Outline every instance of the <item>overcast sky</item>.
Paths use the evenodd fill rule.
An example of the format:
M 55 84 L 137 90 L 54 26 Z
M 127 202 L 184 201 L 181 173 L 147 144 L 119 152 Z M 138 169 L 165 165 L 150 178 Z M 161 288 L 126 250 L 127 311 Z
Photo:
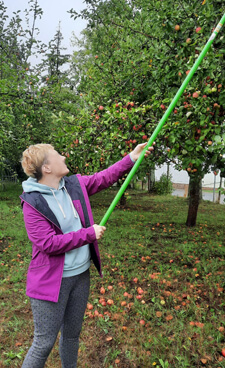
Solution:
M 85 21 L 79 19 L 75 21 L 74 19 L 70 18 L 70 14 L 66 12 L 72 8 L 77 11 L 84 9 L 85 7 L 83 0 L 38 0 L 38 3 L 44 12 L 42 18 L 37 20 L 36 26 L 40 31 L 38 38 L 42 41 L 47 44 L 54 36 L 58 28 L 60 21 L 60 27 L 64 40 L 63 38 L 62 46 L 67 48 L 68 52 L 71 53 L 73 48 L 71 46 L 70 41 L 73 31 L 78 38 L 80 33 L 85 27 Z M 21 10 L 21 17 L 24 10 L 29 7 L 29 0 L 3 0 L 5 5 L 7 8 L 7 14 L 11 17 L 13 11 Z

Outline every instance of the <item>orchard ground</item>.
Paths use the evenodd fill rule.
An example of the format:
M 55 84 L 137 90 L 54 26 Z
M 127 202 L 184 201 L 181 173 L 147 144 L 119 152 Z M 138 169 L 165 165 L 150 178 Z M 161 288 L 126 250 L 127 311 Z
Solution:
M 187 199 L 171 196 L 153 196 L 143 191 L 126 191 L 127 201 L 126 207 L 116 207 L 107 224 L 107 230 L 104 237 L 100 242 L 104 279 L 99 278 L 93 266 L 91 270 L 92 279 L 89 303 L 86 312 L 80 342 L 78 367 L 83 368 L 139 368 L 160 367 L 181 368 L 202 367 L 225 368 L 225 359 L 222 354 L 222 350 L 225 346 L 224 287 L 225 272 L 224 223 L 225 219 L 224 206 L 207 201 L 202 201 L 199 208 L 197 226 L 193 228 L 186 228 L 185 223 L 188 207 Z M 31 343 L 33 334 L 32 316 L 29 301 L 25 294 L 25 284 L 26 272 L 30 259 L 31 248 L 23 224 L 23 218 L 18 197 L 21 191 L 21 187 L 14 187 L 10 190 L 0 192 L 1 202 L 0 235 L 1 307 L 0 367 L 20 368 L 23 359 Z M 96 223 L 100 222 L 116 193 L 116 189 L 110 189 L 91 198 Z M 55 368 L 60 366 L 57 343 L 46 364 L 46 368 Z

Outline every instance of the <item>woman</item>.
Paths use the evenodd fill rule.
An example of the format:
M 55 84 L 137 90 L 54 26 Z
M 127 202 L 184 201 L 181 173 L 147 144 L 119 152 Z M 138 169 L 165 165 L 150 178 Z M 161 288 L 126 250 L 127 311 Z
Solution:
M 90 203 L 88 197 L 110 186 L 130 170 L 147 143 L 138 145 L 129 155 L 107 169 L 90 176 L 73 175 L 66 177 L 69 171 L 65 163 L 65 157 L 56 152 L 52 145 L 46 144 L 38 144 L 31 146 L 23 152 L 22 163 L 23 170 L 30 177 L 22 183 L 24 193 L 21 196 L 25 225 L 29 239 L 32 243 L 32 257 L 28 271 L 26 293 L 30 298 L 34 322 L 34 337 L 32 345 L 27 354 L 21 368 L 43 368 L 52 349 L 59 331 L 61 331 L 59 350 L 63 368 L 75 368 L 77 364 L 77 358 L 80 332 L 89 294 L 89 287 L 90 283 L 89 268 L 92 259 L 101 277 L 102 276 L 99 252 L 97 242 L 103 235 L 107 228 L 94 224 Z M 144 156 L 148 156 L 153 148 L 149 147 Z

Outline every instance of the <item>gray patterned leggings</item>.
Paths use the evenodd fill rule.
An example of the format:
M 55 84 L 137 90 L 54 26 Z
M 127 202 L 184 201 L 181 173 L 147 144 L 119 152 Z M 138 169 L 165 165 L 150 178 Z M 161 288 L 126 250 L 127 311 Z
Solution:
M 86 307 L 89 294 L 90 280 L 89 270 L 81 274 L 73 277 L 63 278 L 60 291 L 59 299 L 57 303 L 30 298 L 33 315 L 34 325 L 34 339 L 32 345 L 27 354 L 23 363 L 22 368 L 43 368 L 48 357 L 53 347 L 59 332 L 61 329 L 61 334 L 59 346 L 59 351 L 62 364 L 62 368 L 76 368 L 79 343 L 79 336 L 81 331 L 84 314 Z

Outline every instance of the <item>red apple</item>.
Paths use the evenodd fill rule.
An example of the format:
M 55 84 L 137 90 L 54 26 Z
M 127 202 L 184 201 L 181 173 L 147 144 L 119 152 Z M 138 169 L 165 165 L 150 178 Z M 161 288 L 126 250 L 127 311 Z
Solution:
M 99 106 L 99 110 L 103 110 L 105 108 L 103 106 Z
M 201 31 L 201 27 L 197 27 L 196 29 L 196 33 L 199 33 Z
M 142 138 L 143 140 L 147 140 L 147 135 L 143 135 Z
M 224 357 L 225 357 L 225 348 L 223 348 L 221 352 Z
M 89 303 L 87 305 L 87 309 L 90 310 L 92 310 L 93 309 L 93 305 Z
M 142 295 L 137 295 L 136 298 L 137 299 L 139 300 L 142 299 Z
M 138 287 L 137 291 L 139 295 L 142 295 L 144 292 L 142 288 L 140 287 Z
M 99 313 L 96 309 L 94 312 L 94 316 L 97 317 L 99 316 Z
M 178 31 L 180 30 L 180 26 L 179 25 L 175 25 L 175 30 Z
M 187 44 L 190 44 L 191 42 L 191 38 L 187 38 L 186 41 Z
M 164 104 L 160 104 L 162 105 L 160 106 L 162 110 L 166 110 L 164 109 L 166 108 Z
M 198 98 L 199 96 L 200 95 L 196 92 L 194 92 L 192 96 L 194 97 L 192 98 Z
M 100 288 L 100 293 L 103 294 L 105 294 L 105 288 L 103 287 Z

